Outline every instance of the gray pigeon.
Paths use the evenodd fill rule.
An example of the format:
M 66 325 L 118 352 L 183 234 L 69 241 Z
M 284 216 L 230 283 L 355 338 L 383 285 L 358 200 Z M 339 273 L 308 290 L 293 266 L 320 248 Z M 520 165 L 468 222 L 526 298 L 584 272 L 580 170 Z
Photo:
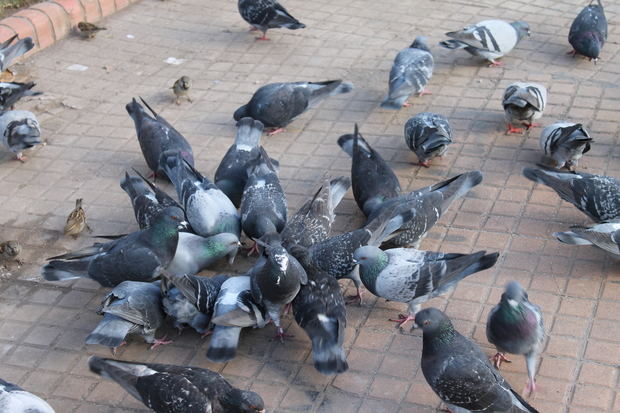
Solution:
M 584 8 L 578 15 L 572 23 L 569 31 L 568 40 L 574 50 L 568 53 L 574 55 L 583 55 L 596 63 L 607 37 L 608 31 L 608 25 L 601 0 L 597 0 L 598 5 L 592 5 L 594 0 L 591 0 L 589 5 Z
M 544 128 L 541 133 L 539 143 L 547 159 L 552 160 L 552 166 L 559 169 L 565 166 L 570 170 L 574 170 L 577 165 L 578 161 L 584 154 L 590 150 L 590 145 L 593 141 L 584 127 L 580 123 L 558 122 Z
M 148 114 L 142 106 L 134 98 L 125 108 L 134 122 L 140 147 L 147 164 L 151 170 L 154 178 L 161 172 L 163 172 L 161 164 L 162 160 L 162 154 L 167 151 L 171 151 L 178 152 L 182 158 L 192 166 L 194 165 L 193 151 L 187 140 L 162 117 L 155 112 L 141 97 L 140 99 L 153 115 Z
M 23 83 L 15 82 L 0 82 L 0 111 L 12 110 L 15 103 L 25 96 L 35 96 L 40 95 L 43 93 L 30 90 L 35 86 L 34 82 Z
M 229 198 L 216 186 L 208 179 L 201 174 L 177 152 L 164 152 L 162 156 L 162 168 L 174 186 L 185 211 L 185 216 L 191 227 L 196 234 L 206 237 L 226 232 L 240 236 L 241 229 L 239 213 Z
M 406 123 L 404 129 L 404 135 L 407 146 L 415 153 L 419 160 L 419 164 L 425 167 L 429 167 L 429 162 L 432 158 L 443 156 L 452 142 L 452 129 L 446 117 L 442 115 L 429 112 L 422 112 L 411 118 Z
M 574 245 L 593 245 L 606 251 L 616 255 L 620 255 L 620 221 L 613 223 L 605 223 L 587 227 L 577 226 L 571 227 L 571 231 L 557 232 L 553 234 L 558 240 L 564 243 Z
M 163 325 L 164 317 L 162 310 L 161 292 L 158 283 L 152 283 L 125 281 L 115 287 L 104 299 L 99 314 L 103 314 L 104 318 L 88 336 L 85 341 L 86 344 L 97 344 L 112 348 L 114 353 L 116 348 L 124 344 L 125 337 L 129 334 L 140 334 L 146 342 L 152 344 L 151 348 L 170 343 L 164 339 L 156 339 L 155 334 L 157 329 Z
M 19 35 L 15 35 L 4 42 L 0 44 L 0 73 L 6 71 L 11 64 L 14 59 L 21 56 L 33 48 L 35 44 L 31 37 L 27 37 L 19 40 L 15 43 L 11 45 L 11 44 Z
M 18 161 L 25 162 L 26 158 L 22 153 L 23 150 L 30 148 L 42 143 L 40 138 L 41 134 L 39 124 L 34 114 L 28 111 L 12 110 L 0 113 L 0 143 L 14 154 Z
M 307 27 L 287 12 L 287 10 L 275 0 L 238 0 L 238 9 L 242 18 L 251 25 L 254 30 L 260 30 L 264 35 L 255 40 L 269 40 L 266 36 L 267 29 L 278 28 L 287 28 L 291 30 L 301 29 Z
M 264 401 L 257 393 L 235 388 L 219 374 L 210 370 L 197 367 L 180 366 L 161 364 L 120 361 L 93 356 L 87 361 L 91 372 L 114 381 L 135 398 L 157 413 L 265 413 Z
M 269 322 L 269 316 L 266 309 L 262 304 L 255 301 L 251 293 L 251 282 L 249 276 L 243 275 L 230 278 L 223 283 L 216 301 L 212 321 L 215 324 L 206 357 L 213 362 L 227 362 L 235 357 L 241 331 L 245 327 L 253 327 L 262 328 Z
M 401 188 L 398 179 L 391 168 L 378 152 L 375 151 L 361 135 L 359 132 L 357 123 L 355 126 L 354 133 L 341 136 L 338 140 L 338 145 L 352 158 L 351 173 L 352 186 L 354 197 L 359 207 L 367 217 L 382 204 L 387 199 L 395 197 L 401 193 Z
M 200 312 L 183 294 L 178 288 L 167 282 L 162 282 L 162 295 L 162 304 L 164 313 L 172 320 L 174 326 L 178 331 L 180 335 L 187 324 L 198 333 L 204 336 L 208 333 L 211 320 L 210 317 Z
M 45 401 L 37 396 L 27 391 L 16 385 L 0 379 L 0 411 L 7 413 L 55 413 L 54 409 Z
M 408 303 L 408 311 L 406 315 L 400 314 L 398 319 L 392 320 L 399 323 L 398 327 L 403 327 L 407 322 L 415 319 L 415 314 L 420 310 L 421 304 L 435 297 L 446 294 L 453 290 L 459 281 L 472 274 L 492 267 L 498 259 L 499 253 L 486 254 L 486 250 L 471 254 L 443 253 L 417 250 L 412 248 L 397 248 L 384 251 L 377 247 L 368 245 L 358 248 L 354 254 L 354 262 L 359 264 L 360 278 L 366 288 L 375 295 L 391 301 Z
M 417 94 L 420 96 L 431 93 L 425 90 L 425 87 L 432 76 L 434 64 L 433 57 L 428 46 L 426 37 L 418 36 L 415 40 L 408 48 L 404 49 L 397 54 L 390 72 L 389 81 L 389 93 L 387 98 L 381 103 L 381 107 L 398 110 L 399 108 L 411 106 L 406 100 L 413 94 Z
M 532 122 L 536 119 L 539 119 L 542 115 L 547 103 L 547 91 L 545 87 L 539 84 L 531 83 L 516 82 L 509 85 L 505 90 L 502 103 L 505 113 L 507 124 L 507 133 L 523 133 L 522 129 L 514 127 L 514 125 L 524 124 L 527 130 L 539 125 Z
M 283 245 L 288 249 L 293 245 L 300 245 L 307 248 L 328 238 L 331 232 L 331 227 L 335 219 L 335 209 L 346 193 L 351 183 L 349 179 L 345 177 L 340 177 L 332 180 L 326 179 L 321 187 L 315 194 L 313 198 L 305 203 L 288 221 L 282 232 Z
M 193 275 L 197 274 L 201 271 L 208 268 L 223 257 L 228 256 L 230 265 L 233 262 L 240 245 L 239 239 L 235 234 L 227 233 L 221 233 L 206 238 L 195 234 L 184 232 L 180 232 L 177 246 L 174 257 L 168 266 L 167 271 L 174 275 Z
M 524 22 L 518 21 L 510 23 L 502 20 L 492 19 L 467 26 L 461 30 L 445 33 L 451 39 L 440 42 L 439 45 L 449 49 L 463 49 L 473 56 L 478 56 L 487 60 L 491 66 L 499 66 L 504 63 L 495 61 L 507 54 L 526 36 L 530 36 L 530 29 L 528 24 Z
M 512 281 L 507 284 L 499 304 L 494 307 L 490 312 L 487 319 L 486 332 L 487 338 L 490 343 L 496 346 L 498 352 L 493 358 L 495 366 L 499 369 L 503 360 L 509 362 L 504 353 L 517 354 L 525 356 L 528 375 L 528 383 L 526 389 L 526 394 L 533 394 L 536 388 L 535 379 L 536 368 L 541 353 L 545 334 L 541 309 L 536 305 L 529 302 L 528 295 L 518 282 Z
M 486 356 L 477 345 L 455 330 L 449 318 L 438 309 L 430 308 L 418 312 L 414 321 L 423 329 L 423 345 L 421 361 L 421 369 L 426 380 L 432 389 L 453 413 L 469 413 L 473 412 L 490 413 L 539 413 L 536 409 L 528 404 L 509 384 L 491 364 Z
M 524 168 L 523 173 L 525 177 L 535 182 L 544 184 L 554 190 L 564 201 L 569 202 L 598 223 L 620 220 L 620 180 L 616 178 L 607 176 L 590 174 L 582 172 L 564 172 L 542 168 L 529 168 Z
M 158 277 L 163 269 L 168 266 L 174 256 L 178 240 L 178 229 L 183 227 L 184 223 L 181 218 L 171 214 L 165 209 L 149 228 L 137 231 L 110 242 L 104 243 L 97 243 L 90 247 L 51 258 L 42 270 L 43 277 L 49 281 L 67 280 L 81 277 L 93 279 L 105 287 L 113 287 L 124 281 L 152 281 Z
M 337 80 L 320 82 L 306 82 L 274 83 L 263 86 L 256 91 L 249 102 L 236 110 L 233 117 L 237 121 L 245 117 L 250 117 L 260 121 L 267 127 L 276 128 L 268 134 L 271 135 L 283 131 L 283 127 L 308 109 L 317 105 L 329 96 L 350 92 L 353 88 L 353 84 Z

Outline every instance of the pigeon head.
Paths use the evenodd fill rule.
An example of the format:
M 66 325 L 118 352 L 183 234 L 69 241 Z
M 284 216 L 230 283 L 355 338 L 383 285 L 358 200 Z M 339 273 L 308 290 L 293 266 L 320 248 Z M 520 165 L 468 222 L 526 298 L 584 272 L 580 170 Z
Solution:
M 41 143 L 40 136 L 40 128 L 37 120 L 32 117 L 27 117 L 22 119 L 13 121 L 8 124 L 5 130 L 5 137 L 6 135 L 8 145 L 11 149 L 18 150 L 29 148 Z
M 227 255 L 229 259 L 229 263 L 232 264 L 237 254 L 238 249 L 241 244 L 238 237 L 234 234 L 230 233 L 219 233 L 210 238 L 212 242 L 207 243 L 203 252 L 208 256 L 216 256 Z
M 379 273 L 387 264 L 388 256 L 384 251 L 377 247 L 368 245 L 356 249 L 353 255 L 354 263 L 359 264 L 362 268 L 370 270 L 374 272 L 373 270 L 378 270 Z
M 423 50 L 429 52 L 430 52 L 430 49 L 427 42 L 427 37 L 425 36 L 418 36 L 410 46 L 410 48 L 414 48 Z
M 529 24 L 525 22 L 520 21 L 516 21 L 511 23 L 511 24 L 515 29 L 517 31 L 519 40 L 523 39 L 526 36 L 530 37 L 531 35 Z
M 180 212 L 179 207 L 170 206 L 163 209 L 153 222 L 153 227 L 158 226 L 156 227 L 174 228 L 174 232 L 176 232 L 187 227 L 187 223 L 184 216 L 178 213 Z
M 577 38 L 573 40 L 573 47 L 581 54 L 593 60 L 597 61 L 601 51 L 605 40 L 601 34 L 597 32 L 593 31 L 588 31 L 580 34 Z
M 220 402 L 225 411 L 231 413 L 264 413 L 265 411 L 264 402 L 260 395 L 254 392 L 233 388 L 225 394 L 220 400 Z
M 234 120 L 237 121 L 245 117 L 251 117 L 249 112 L 248 114 L 248 105 L 243 105 L 236 110 L 233 115 Z
M 506 304 L 513 308 L 518 308 L 519 304 L 528 298 L 526 291 L 523 289 L 519 283 L 515 281 L 511 281 L 506 285 L 504 293 L 502 295 L 501 300 L 502 304 Z
M 454 333 L 454 328 L 450 319 L 442 312 L 435 308 L 427 308 L 417 313 L 415 317 L 415 323 L 422 329 L 424 337 L 441 337 L 449 333 Z

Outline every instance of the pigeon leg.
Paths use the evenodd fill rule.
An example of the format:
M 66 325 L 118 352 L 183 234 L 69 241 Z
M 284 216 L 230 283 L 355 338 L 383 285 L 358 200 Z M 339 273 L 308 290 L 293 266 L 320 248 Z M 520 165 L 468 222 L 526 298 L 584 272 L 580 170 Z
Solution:
M 21 152 L 16 154 L 16 160 L 20 161 L 21 163 L 25 163 L 26 159 L 27 161 L 27 157 L 25 157 Z
M 428 160 L 426 161 L 419 162 L 420 165 L 424 167 L 428 168 L 430 167 L 429 162 Z
M 539 123 L 532 123 L 528 125 L 526 125 L 526 129 L 529 131 L 531 128 L 535 127 L 539 127 L 542 125 Z
M 524 390 L 524 394 L 528 397 L 532 395 L 536 392 L 536 384 L 534 379 L 528 379 L 528 381 Z
M 284 331 L 282 327 L 277 327 L 277 330 L 275 338 L 280 341 L 280 343 L 284 344 L 285 338 L 291 338 L 295 336 L 293 335 L 284 333 Z
M 127 345 L 127 342 L 125 341 L 123 341 L 119 346 L 111 348 L 111 352 L 113 356 L 116 356 L 117 350 L 124 345 Z
M 506 134 L 517 133 L 523 133 L 523 129 L 519 128 L 516 128 L 512 126 L 513 125 L 509 123 L 507 126 L 507 129 Z
M 577 54 L 576 50 L 572 50 L 566 53 L 568 55 L 572 55 L 573 57 L 574 58 Z
M 290 313 L 292 306 L 292 301 L 291 303 L 287 303 L 284 307 L 283 311 L 285 315 L 288 315 Z
M 264 34 L 260 37 L 255 39 L 255 40 L 260 41 L 266 41 L 270 40 L 270 39 L 266 37 L 266 30 L 262 32 Z
M 491 61 L 488 67 L 500 67 L 504 66 L 504 63 L 500 61 Z
M 153 350 L 161 345 L 165 345 L 170 344 L 174 341 L 170 340 L 166 340 L 167 336 L 163 336 L 165 337 L 161 339 L 155 339 L 155 340 L 152 345 L 151 344 L 150 350 Z
M 205 333 L 201 335 L 201 339 L 202 337 L 203 339 L 211 335 L 212 335 L 213 331 L 213 330 L 210 329 L 205 332 Z
M 279 133 L 283 132 L 286 130 L 283 128 L 277 128 L 267 133 L 268 136 L 272 136 Z
M 258 29 L 256 27 L 252 26 L 250 26 L 249 31 L 251 32 L 258 31 Z
M 425 89 L 423 89 L 419 94 L 418 96 L 431 95 L 432 95 L 432 92 Z
M 501 363 L 504 362 L 511 363 L 512 361 L 507 358 L 504 353 L 498 352 L 491 359 L 491 360 L 496 368 L 498 369 L 501 367 Z
M 415 317 L 410 315 L 399 314 L 398 317 L 400 318 L 396 319 L 387 319 L 390 321 L 399 323 L 398 328 L 402 328 L 407 322 L 415 320 Z
M 247 256 L 250 256 L 254 255 L 255 252 L 257 256 L 258 254 L 259 256 L 259 248 L 257 243 L 255 241 L 253 245 L 250 249 L 249 247 L 248 251 Z
M 356 301 L 361 308 L 362 302 L 362 292 L 363 292 L 358 286 L 357 288 L 357 292 L 355 295 L 351 295 L 346 297 L 345 302 L 347 304 L 352 304 Z
M 410 107 L 411 105 L 412 104 L 407 101 L 405 101 L 402 106 L 403 107 Z
M 178 96 L 175 101 L 176 105 L 180 105 L 181 104 L 180 99 Z

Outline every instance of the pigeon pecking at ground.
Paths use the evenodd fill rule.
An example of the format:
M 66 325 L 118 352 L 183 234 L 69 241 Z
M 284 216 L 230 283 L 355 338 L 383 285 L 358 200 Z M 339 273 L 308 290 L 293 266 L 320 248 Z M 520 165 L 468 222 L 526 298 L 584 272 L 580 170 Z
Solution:
M 433 75 L 434 60 L 427 43 L 427 38 L 423 36 L 418 36 L 408 48 L 404 49 L 397 54 L 390 72 L 389 81 L 389 90 L 388 97 L 381 103 L 381 107 L 398 110 L 399 108 L 411 106 L 406 100 L 413 94 L 420 96 L 431 93 L 424 89 Z
M 21 39 L 14 43 L 13 42 L 19 35 L 15 35 L 12 37 L 0 44 L 0 73 L 7 71 L 13 60 L 23 55 L 34 47 L 35 44 L 31 36 Z
M 204 237 L 194 234 L 186 232 L 179 232 L 179 238 L 174 257 L 168 266 L 167 271 L 175 275 L 194 275 L 211 266 L 220 259 L 227 256 L 229 264 L 232 264 L 241 245 L 238 238 L 235 234 L 227 233 L 222 233 L 214 235 L 210 237 Z
M 570 170 L 574 170 L 579 160 L 584 154 L 590 150 L 590 144 L 594 142 L 581 123 L 558 122 L 544 128 L 541 133 L 539 144 L 545 155 L 546 160 L 550 160 L 553 167 L 560 169 L 560 168 L 565 167 Z
M 242 18 L 251 25 L 252 30 L 259 30 L 263 33 L 262 37 L 257 38 L 256 40 L 269 40 L 266 36 L 267 29 L 278 28 L 286 28 L 293 30 L 305 28 L 306 26 L 293 17 L 286 9 L 275 0 L 238 0 L 238 9 Z
M 0 411 L 6 413 L 55 413 L 54 409 L 44 400 L 16 385 L 0 379 Z
M 28 111 L 10 110 L 11 111 L 0 112 L 0 143 L 14 154 L 16 159 L 23 163 L 27 158 L 21 153 L 26 149 L 28 149 L 42 143 L 40 138 L 41 134 L 40 126 L 34 114 Z
M 574 245 L 593 245 L 613 254 L 620 256 L 620 222 L 615 222 L 611 223 L 604 223 L 587 227 L 579 226 L 573 226 L 570 231 L 561 232 L 557 232 L 553 234 L 558 240 L 564 243 Z
M 36 85 L 34 82 L 23 83 L 15 82 L 0 82 L 0 112 L 3 111 L 12 110 L 15 104 L 24 96 L 34 96 L 41 95 L 43 92 L 34 91 L 30 90 Z
M 592 5 L 595 0 L 591 0 L 589 5 L 584 8 L 578 15 L 572 23 L 569 31 L 568 40 L 574 50 L 568 53 L 574 56 L 578 54 L 593 60 L 595 64 L 598 59 L 607 37 L 608 31 L 608 25 L 601 0 L 597 0 L 598 4 Z
M 417 313 L 415 323 L 421 327 L 423 332 L 423 344 L 421 362 L 421 369 L 426 380 L 432 389 L 447 406 L 452 413 L 469 413 L 473 412 L 492 413 L 539 413 L 536 409 L 528 404 L 509 384 L 491 364 L 486 356 L 477 345 L 455 330 L 449 318 L 438 309 L 428 308 Z
M 425 167 L 429 167 L 429 161 L 435 157 L 442 157 L 447 151 L 448 147 L 452 142 L 452 129 L 446 117 L 442 115 L 429 112 L 422 112 L 411 118 L 406 123 L 404 129 L 404 135 L 407 146 L 415 153 L 419 160 L 419 164 Z
M 534 83 L 529 83 L 517 82 L 509 85 L 505 90 L 502 102 L 507 123 L 507 133 L 522 133 L 523 129 L 513 126 L 521 124 L 525 126 L 527 130 L 540 125 L 533 122 L 535 119 L 539 119 L 542 115 L 547 102 L 547 90 L 544 86 Z

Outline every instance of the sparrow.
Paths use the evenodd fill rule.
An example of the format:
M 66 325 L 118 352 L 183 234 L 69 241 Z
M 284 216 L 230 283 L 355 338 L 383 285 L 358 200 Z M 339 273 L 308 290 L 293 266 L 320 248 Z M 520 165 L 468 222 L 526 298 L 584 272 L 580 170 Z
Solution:
M 185 97 L 189 102 L 193 102 L 191 98 L 189 97 L 188 93 L 191 86 L 191 79 L 187 76 L 183 76 L 177 80 L 172 87 L 173 92 L 176 97 L 176 104 L 180 106 L 180 98 Z
M 85 22 L 83 21 L 78 23 L 77 27 L 79 31 L 83 38 L 87 39 L 91 39 L 94 38 L 97 32 L 103 30 L 107 30 L 106 28 L 97 26 L 91 23 Z
M 86 215 L 82 207 L 82 199 L 78 198 L 74 209 L 68 216 L 64 230 L 65 235 L 71 235 L 74 239 L 86 228 L 90 233 L 92 230 L 88 225 L 86 221 Z

